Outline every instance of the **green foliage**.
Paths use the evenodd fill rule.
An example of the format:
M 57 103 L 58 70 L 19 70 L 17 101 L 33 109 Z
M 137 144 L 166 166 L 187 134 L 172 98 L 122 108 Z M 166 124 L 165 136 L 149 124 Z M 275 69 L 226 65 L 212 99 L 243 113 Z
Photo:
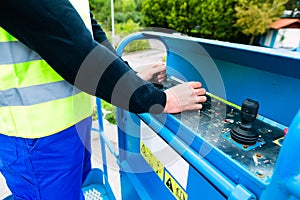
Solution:
M 206 0 L 114 0 L 115 10 L 116 34 L 120 34 L 121 38 L 129 34 L 140 30 L 139 27 L 143 22 L 143 26 L 150 27 L 157 27 L 169 29 L 193 36 L 227 41 L 244 43 L 245 38 L 252 43 L 255 36 L 265 33 L 271 23 L 282 15 L 285 5 L 292 7 L 297 0 Z M 106 0 L 90 0 L 90 4 L 96 19 L 100 21 L 104 29 L 110 30 L 111 26 L 110 1 Z M 144 48 L 142 43 L 141 45 L 133 44 L 139 48 Z M 122 25 L 117 24 L 122 22 Z
M 128 12 L 132 12 L 136 10 L 136 5 L 134 0 L 115 0 L 114 3 L 115 1 L 114 7 L 116 12 L 117 11 L 125 13 Z
M 201 37 L 224 40 L 228 40 L 236 35 L 237 31 L 233 25 L 235 22 L 234 12 L 235 13 L 234 7 L 237 0 L 221 0 L 223 1 L 215 0 L 145 0 L 142 5 L 143 22 L 147 26 L 153 26 L 173 29 L 182 33 L 190 35 L 194 35 Z
M 170 0 L 145 0 L 142 4 L 142 11 L 141 11 L 143 16 L 142 19 L 143 23 L 147 26 L 154 27 L 169 28 L 167 21 L 166 16 L 168 16 L 171 9 L 169 6 L 168 1 L 172 1 Z
M 96 106 L 95 106 L 93 110 L 92 117 L 92 119 L 93 121 L 98 120 L 98 114 Z
M 124 13 L 120 12 L 116 12 L 114 16 L 115 19 L 115 23 L 122 23 L 126 22 L 126 17 Z
M 122 38 L 130 34 L 141 30 L 140 25 L 142 16 L 140 11 L 143 0 L 114 0 L 114 5 L 115 29 L 115 34 Z M 106 33 L 111 29 L 111 8 L 110 1 L 106 0 L 89 0 L 91 9 L 95 17 L 99 22 Z M 126 47 L 125 51 L 134 51 L 148 49 L 150 44 L 146 41 L 138 41 L 130 44 Z M 111 40 L 111 34 L 107 34 L 108 40 Z
M 126 21 L 130 20 L 130 18 L 133 22 L 137 23 L 140 23 L 142 18 L 142 14 L 139 12 L 133 11 L 135 12 L 128 12 L 124 15 L 126 16 Z
M 134 22 L 134 21 L 130 19 L 125 23 L 116 24 L 115 27 L 116 33 L 118 33 L 122 38 L 130 34 L 141 30 L 141 28 L 139 24 Z
M 233 25 L 237 19 L 233 16 L 235 12 L 234 7 L 236 3 L 236 0 L 221 0 L 223 1 L 215 0 L 202 0 L 199 6 L 196 5 L 193 12 L 195 16 L 195 25 L 201 26 L 198 31 L 201 37 L 213 39 L 224 40 L 228 41 L 229 40 L 237 35 L 237 30 Z M 194 4 L 198 1 L 193 0 Z
M 114 4 L 115 22 L 118 23 L 122 23 L 126 22 L 130 19 L 137 23 L 141 23 L 141 16 L 140 11 L 143 0 L 114 0 Z M 101 22 L 101 25 L 106 29 L 111 29 L 111 1 L 107 0 L 89 0 L 90 6 L 91 9 L 96 19 Z
M 136 11 L 140 12 L 142 9 L 142 4 L 144 0 L 134 0 L 136 4 Z
M 118 23 L 124 23 L 130 20 L 131 20 L 136 23 L 139 23 L 141 20 L 141 13 L 137 12 L 133 11 L 135 12 L 125 12 L 127 13 L 120 12 L 116 12 L 115 15 L 115 22 Z
M 285 5 L 286 9 L 289 10 L 293 10 L 298 7 L 299 9 L 300 4 L 300 0 L 288 0 L 288 1 Z
M 104 119 L 106 119 L 109 123 L 114 124 L 116 124 L 116 107 L 107 102 L 103 100 L 101 100 L 102 108 L 106 111 L 102 114 L 104 114 Z
M 236 16 L 238 19 L 236 23 L 236 27 L 237 27 L 246 35 L 251 36 L 250 44 L 252 44 L 255 36 L 264 34 L 269 28 L 270 24 L 280 18 L 283 12 L 285 3 L 288 1 L 286 0 L 269 0 L 265 1 L 261 0 L 254 0 L 250 1 L 244 0 L 239 0 L 238 4 L 235 9 L 236 11 Z
M 116 24 L 116 33 L 120 35 L 121 37 L 122 38 L 128 35 L 142 30 L 139 24 L 134 22 L 132 21 L 134 20 L 129 19 L 126 23 L 118 24 Z M 137 40 L 132 42 L 128 45 L 126 47 L 124 50 L 124 52 L 131 52 L 141 50 L 149 49 L 150 47 L 149 42 L 146 40 Z
M 268 30 L 270 24 L 279 18 L 283 14 L 284 6 L 289 0 L 204 0 L 145 0 L 142 5 L 143 23 L 144 21 L 145 26 L 153 26 L 173 29 L 182 33 L 194 36 L 212 39 L 240 42 L 247 36 L 251 38 L 249 43 L 252 43 L 255 36 L 263 34 Z M 290 0 L 289 4 L 295 4 L 294 0 Z
M 132 42 L 125 47 L 124 52 L 132 52 L 137 51 L 150 49 L 150 45 L 148 41 L 149 40 L 136 40 Z
M 95 18 L 99 21 L 100 21 L 103 28 L 107 28 L 111 26 L 111 16 L 110 1 L 106 0 L 89 0 L 90 8 L 93 13 Z
M 191 29 L 195 28 L 193 26 L 192 24 L 192 27 L 190 26 L 194 21 L 192 16 L 193 14 L 190 9 L 190 6 L 189 1 L 183 0 L 177 0 L 175 1 L 168 1 L 168 4 L 171 9 L 171 11 L 168 16 L 166 16 L 167 21 L 169 28 L 170 28 L 182 33 L 190 33 Z

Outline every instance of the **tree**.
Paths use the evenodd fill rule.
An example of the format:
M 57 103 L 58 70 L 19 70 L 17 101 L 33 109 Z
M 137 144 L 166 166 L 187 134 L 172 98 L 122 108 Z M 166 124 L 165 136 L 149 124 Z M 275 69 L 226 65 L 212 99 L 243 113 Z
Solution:
M 250 1 L 244 0 L 239 0 L 237 6 L 235 7 L 237 20 L 235 25 L 246 35 L 251 37 L 249 44 L 253 44 L 255 36 L 261 35 L 265 33 L 269 28 L 270 24 L 280 18 L 283 12 L 285 3 L 288 1 L 286 0 L 269 0 L 265 1 L 261 0 L 254 0 Z
M 143 0 L 114 0 L 115 21 L 118 23 L 124 23 L 131 19 L 133 21 L 136 23 L 141 23 L 141 16 L 136 3 L 137 3 L 141 4 Z M 111 25 L 111 4 L 110 6 L 111 1 L 109 0 L 89 0 L 91 10 L 92 10 L 96 19 L 100 21 L 102 26 L 105 28 L 110 29 Z
M 121 12 L 123 13 L 128 12 L 132 12 L 136 10 L 136 4 L 134 0 L 115 0 L 115 2 L 114 7 L 116 12 Z
M 225 40 L 229 40 L 237 34 L 237 28 L 233 26 L 235 23 L 234 8 L 237 0 L 163 0 L 145 0 L 142 7 L 143 20 L 146 26 L 159 26 L 165 28 L 170 28 L 185 34 L 214 39 Z
M 99 21 L 104 28 L 110 28 L 111 26 L 111 18 L 110 5 L 110 1 L 106 0 L 89 0 L 90 8 L 93 13 L 95 18 Z
M 171 8 L 170 13 L 166 16 L 166 20 L 169 28 L 173 29 L 182 33 L 189 34 L 190 32 L 194 27 L 189 26 L 192 24 L 193 24 L 193 19 L 191 18 L 192 12 L 191 14 L 190 9 L 189 0 L 178 0 L 174 1 L 168 1 L 168 8 Z
M 169 5 L 168 2 L 170 0 L 145 0 L 142 4 L 142 16 L 143 14 L 142 20 L 145 26 L 168 28 L 169 28 L 166 16 L 168 16 L 170 9 L 168 6 Z
M 199 32 L 202 37 L 221 40 L 229 40 L 237 35 L 237 29 L 233 26 L 236 20 L 235 16 L 235 12 L 234 8 L 236 4 L 236 0 L 221 0 L 223 1 L 215 0 L 202 0 L 199 6 L 195 6 L 195 13 L 198 13 L 197 18 L 197 23 L 200 27 Z
M 285 8 L 288 10 L 293 10 L 298 6 L 296 5 L 300 4 L 300 0 L 287 0 L 289 1 L 285 4 Z
M 144 0 L 134 0 L 136 4 L 136 11 L 140 12 L 142 9 L 142 4 Z
M 133 0 L 116 0 L 115 3 L 114 7 L 115 9 L 115 19 L 117 23 L 124 23 L 128 21 L 128 20 L 132 20 L 133 22 L 137 23 L 141 22 L 141 15 L 136 11 L 137 7 L 136 2 Z

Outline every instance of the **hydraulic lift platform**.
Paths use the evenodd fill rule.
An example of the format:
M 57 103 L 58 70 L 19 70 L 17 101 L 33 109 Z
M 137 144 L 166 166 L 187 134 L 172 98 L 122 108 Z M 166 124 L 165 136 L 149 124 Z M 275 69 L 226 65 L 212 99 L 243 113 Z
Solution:
M 121 199 L 166 200 L 172 199 L 181 200 L 205 199 L 220 200 L 226 199 L 233 200 L 252 200 L 256 199 L 267 200 L 271 199 L 280 200 L 300 200 L 300 91 L 300 56 L 298 52 L 281 51 L 260 47 L 230 43 L 157 32 L 138 32 L 125 38 L 118 47 L 117 52 L 121 56 L 126 46 L 133 41 L 153 39 L 162 42 L 166 49 L 167 79 L 160 88 L 163 90 L 182 82 L 195 80 L 200 81 L 207 90 L 208 100 L 201 111 L 184 112 L 179 114 L 168 114 L 152 115 L 147 113 L 143 114 L 133 114 L 121 109 L 117 109 L 118 149 L 115 149 L 107 139 L 108 132 L 99 130 L 103 163 L 103 171 L 95 169 L 83 187 L 84 194 L 89 195 L 88 199 L 112 199 L 116 198 L 110 187 L 106 157 L 107 153 L 112 154 L 120 167 Z M 245 126 L 245 119 L 243 115 L 248 112 L 243 105 L 246 99 L 252 99 L 259 103 L 258 113 L 254 115 L 254 121 L 248 121 L 252 125 L 246 130 L 259 137 L 250 143 L 241 142 L 235 130 Z M 101 113 L 101 101 L 97 99 L 98 113 Z M 102 125 L 102 117 L 99 118 L 100 130 Z M 111 151 L 106 153 L 105 146 Z
M 300 129 L 300 56 L 299 52 L 283 51 L 266 48 L 184 36 L 150 31 L 133 34 L 124 39 L 119 46 L 117 50 L 120 56 L 128 44 L 136 40 L 154 39 L 162 42 L 166 49 L 167 79 L 160 88 L 163 90 L 182 82 L 195 80 L 200 81 L 207 90 L 208 101 L 203 104 L 204 108 L 200 111 L 185 112 L 173 115 L 167 114 L 154 115 L 148 114 L 133 114 L 118 108 L 119 160 L 120 166 L 122 199 L 175 199 L 179 200 L 218 199 L 242 200 L 259 199 L 293 200 L 300 199 Z M 254 102 L 258 102 L 259 106 L 255 106 Z M 257 113 L 253 107 L 259 108 Z

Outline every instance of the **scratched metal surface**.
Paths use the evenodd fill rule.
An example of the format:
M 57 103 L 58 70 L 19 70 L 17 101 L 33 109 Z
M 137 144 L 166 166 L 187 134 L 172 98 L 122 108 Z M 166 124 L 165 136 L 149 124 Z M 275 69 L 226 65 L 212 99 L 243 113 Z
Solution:
M 283 130 L 266 123 L 257 119 L 254 122 L 252 130 L 258 132 L 259 138 L 255 145 L 249 146 L 240 144 L 231 139 L 230 134 L 231 129 L 240 122 L 240 110 L 235 108 L 212 97 L 208 96 L 208 100 L 203 105 L 203 109 L 200 111 L 192 111 L 179 114 L 173 116 L 179 120 L 182 124 L 193 132 L 197 136 L 201 136 L 204 140 L 225 153 L 234 160 L 238 162 L 257 177 L 266 181 L 267 181 L 271 178 L 276 161 L 280 148 L 279 144 L 283 141 L 276 142 L 278 139 L 283 137 Z M 178 84 L 178 82 L 170 77 L 163 83 L 165 89 Z

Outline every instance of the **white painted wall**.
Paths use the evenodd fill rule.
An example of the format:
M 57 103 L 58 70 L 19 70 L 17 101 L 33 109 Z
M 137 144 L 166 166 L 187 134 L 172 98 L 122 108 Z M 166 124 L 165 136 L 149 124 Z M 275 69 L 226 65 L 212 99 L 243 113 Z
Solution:
M 298 47 L 300 40 L 300 29 L 292 28 L 285 28 L 278 30 L 278 32 L 275 43 L 273 48 L 280 48 L 291 49 L 295 49 Z

